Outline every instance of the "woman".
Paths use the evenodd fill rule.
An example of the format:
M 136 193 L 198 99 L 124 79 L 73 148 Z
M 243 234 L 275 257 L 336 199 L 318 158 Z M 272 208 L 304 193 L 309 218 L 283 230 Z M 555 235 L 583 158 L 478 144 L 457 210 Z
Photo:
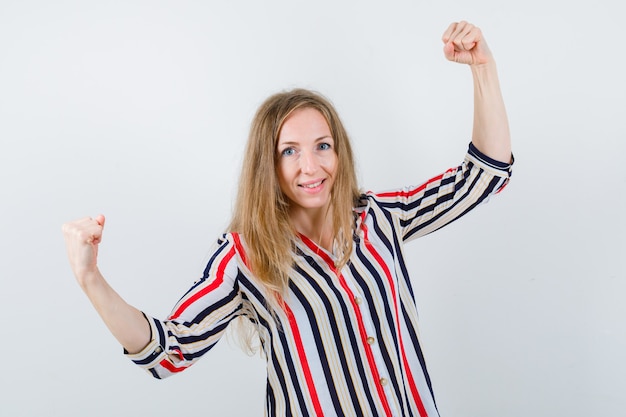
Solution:
M 460 217 L 507 185 L 512 161 L 508 125 L 494 61 L 479 29 L 466 22 L 452 23 L 443 35 L 445 58 L 470 65 L 473 76 L 475 100 L 473 137 L 464 163 L 418 186 L 392 192 L 360 194 L 357 187 L 351 149 L 346 133 L 332 105 L 320 95 L 301 89 L 273 95 L 260 107 L 252 123 L 235 212 L 228 232 L 218 239 L 202 278 L 182 297 L 167 320 L 152 319 L 125 302 L 107 283 L 97 268 L 97 252 L 105 222 L 102 215 L 69 223 L 63 226 L 70 263 L 77 280 L 110 330 L 123 346 L 131 359 L 159 379 L 188 368 L 215 344 L 235 317 L 253 325 L 267 361 L 266 415 L 331 415 L 438 416 L 436 405 L 417 334 L 417 313 L 403 253 L 403 243 L 431 232 Z

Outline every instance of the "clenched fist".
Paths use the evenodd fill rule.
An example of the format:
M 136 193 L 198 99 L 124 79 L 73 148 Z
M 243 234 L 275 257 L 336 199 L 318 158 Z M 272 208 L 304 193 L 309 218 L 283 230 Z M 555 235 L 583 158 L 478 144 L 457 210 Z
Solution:
M 493 59 L 492 55 L 479 28 L 465 21 L 452 23 L 445 32 L 442 37 L 444 44 L 444 54 L 447 59 L 454 62 L 471 65 L 481 65 L 491 62 Z
M 104 215 L 99 215 L 94 219 L 89 217 L 67 223 L 63 225 L 62 229 L 65 240 L 68 257 L 73 272 L 82 287 L 85 279 L 92 273 L 97 272 L 97 264 L 98 246 L 101 242 L 105 219 Z

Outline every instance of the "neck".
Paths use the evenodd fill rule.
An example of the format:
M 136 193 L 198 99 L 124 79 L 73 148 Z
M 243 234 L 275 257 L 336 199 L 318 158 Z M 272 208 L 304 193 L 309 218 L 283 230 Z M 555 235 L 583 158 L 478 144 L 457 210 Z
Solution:
M 332 218 L 330 214 L 330 207 L 312 212 L 304 211 L 292 212 L 291 219 L 293 225 L 297 232 L 304 235 L 308 238 L 313 241 L 319 246 L 330 252 L 333 250 L 334 234 Z

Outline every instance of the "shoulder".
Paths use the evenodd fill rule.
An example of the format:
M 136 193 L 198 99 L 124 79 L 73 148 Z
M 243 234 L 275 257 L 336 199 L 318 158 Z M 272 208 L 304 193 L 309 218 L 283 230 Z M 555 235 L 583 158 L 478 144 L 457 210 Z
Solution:
M 235 263 L 237 266 L 247 268 L 248 264 L 247 248 L 244 240 L 241 234 L 237 232 L 226 232 L 219 237 L 215 243 L 212 251 L 213 257 L 218 256 L 222 258 L 227 259 L 229 263 Z
M 227 275 L 236 276 L 239 269 L 243 266 L 247 265 L 247 260 L 245 246 L 239 233 L 227 232 L 219 236 L 213 243 L 208 257 L 209 257 L 206 268 L 204 272 L 205 276 L 218 274 L 219 275 L 226 273 Z

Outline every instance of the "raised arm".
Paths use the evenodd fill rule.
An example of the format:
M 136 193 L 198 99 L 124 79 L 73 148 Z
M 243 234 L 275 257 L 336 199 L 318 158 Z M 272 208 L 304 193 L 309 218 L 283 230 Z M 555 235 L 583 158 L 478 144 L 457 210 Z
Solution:
M 97 263 L 98 247 L 101 241 L 105 220 L 104 216 L 100 215 L 94 219 L 86 218 L 64 224 L 62 229 L 65 239 L 69 261 L 73 272 L 79 284 L 111 332 L 123 347 L 130 353 L 136 353 L 142 350 L 150 341 L 151 337 L 149 324 L 141 312 L 124 301 L 105 280 L 98 268 Z
M 472 71 L 474 88 L 474 116 L 472 142 L 482 153 L 498 161 L 506 163 L 511 162 L 511 147 L 509 127 L 505 107 L 500 88 L 495 61 L 479 28 L 465 21 L 452 23 L 445 32 L 442 38 L 444 45 L 444 54 L 448 60 L 455 62 L 469 65 Z

